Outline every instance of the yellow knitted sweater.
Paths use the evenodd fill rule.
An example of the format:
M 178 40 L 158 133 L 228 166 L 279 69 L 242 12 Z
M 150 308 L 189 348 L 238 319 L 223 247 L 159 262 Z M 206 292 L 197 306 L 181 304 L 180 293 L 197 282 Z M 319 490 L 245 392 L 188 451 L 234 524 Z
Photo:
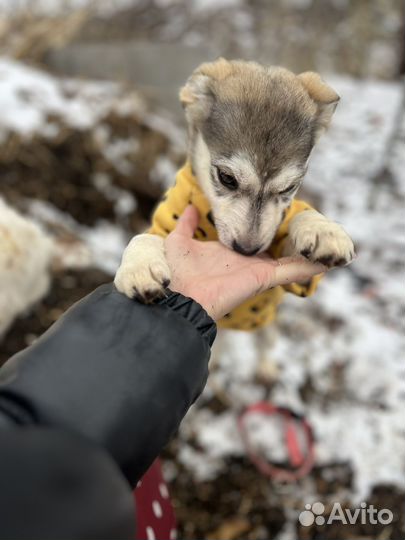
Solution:
M 209 203 L 193 175 L 190 165 L 187 163 L 177 172 L 175 185 L 168 190 L 154 212 L 152 226 L 147 232 L 165 237 L 174 229 L 178 218 L 189 204 L 193 204 L 198 209 L 200 216 L 199 225 L 195 235 L 197 239 L 204 241 L 216 241 L 218 237 L 212 217 Z M 285 291 L 291 292 L 296 295 L 303 297 L 313 294 L 321 276 L 315 276 L 306 285 L 294 283 L 283 286 L 278 286 L 264 292 L 245 302 L 228 314 L 218 323 L 220 327 L 244 330 L 254 330 L 270 323 L 275 319 L 277 306 L 281 301 Z M 272 258 L 281 258 L 283 245 L 288 233 L 289 222 L 295 214 L 312 207 L 303 201 L 293 200 L 284 218 L 268 251 Z

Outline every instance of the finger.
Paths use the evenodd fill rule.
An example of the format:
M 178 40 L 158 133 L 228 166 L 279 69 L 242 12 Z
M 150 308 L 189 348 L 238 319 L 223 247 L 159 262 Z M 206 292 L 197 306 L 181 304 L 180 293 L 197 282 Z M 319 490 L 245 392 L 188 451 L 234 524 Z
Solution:
M 278 260 L 275 266 L 274 261 L 265 264 L 268 266 L 267 271 L 267 279 L 266 288 L 273 287 L 279 285 L 286 285 L 293 282 L 302 283 L 306 282 L 316 275 L 324 272 L 328 270 L 324 265 L 318 263 L 314 264 L 302 258 L 296 258 L 286 257 Z
M 175 234 L 192 238 L 196 229 L 198 225 L 199 217 L 198 211 L 193 205 L 188 205 L 185 210 L 178 220 L 176 227 L 174 231 Z

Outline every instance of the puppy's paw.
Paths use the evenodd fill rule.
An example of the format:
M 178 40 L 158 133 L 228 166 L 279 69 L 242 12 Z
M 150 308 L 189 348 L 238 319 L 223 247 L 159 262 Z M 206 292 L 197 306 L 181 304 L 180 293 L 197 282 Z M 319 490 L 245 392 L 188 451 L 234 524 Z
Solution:
M 301 213 L 294 217 L 289 228 L 289 236 L 295 253 L 304 256 L 312 262 L 318 262 L 328 267 L 340 266 L 344 266 L 350 263 L 355 255 L 355 249 L 352 240 L 342 227 L 338 224 L 329 220 L 317 212 L 309 210 Z
M 148 264 L 127 265 L 123 264 L 118 270 L 114 280 L 117 290 L 131 298 L 134 298 L 145 303 L 149 303 L 165 295 L 165 290 L 170 283 L 170 271 L 166 263 L 162 264 L 155 261 Z
M 164 242 L 162 238 L 154 235 L 145 234 L 134 237 L 124 252 L 121 265 L 116 274 L 114 281 L 116 288 L 122 293 L 131 298 L 135 298 L 145 303 L 149 303 L 165 295 L 165 290 L 170 283 L 171 273 L 164 254 Z

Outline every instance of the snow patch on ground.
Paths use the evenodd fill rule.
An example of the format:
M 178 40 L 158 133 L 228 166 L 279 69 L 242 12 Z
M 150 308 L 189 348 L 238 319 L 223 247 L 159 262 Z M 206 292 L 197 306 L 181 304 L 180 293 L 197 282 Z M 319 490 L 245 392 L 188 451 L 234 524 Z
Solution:
M 48 228 L 56 224 L 59 228 L 63 227 L 69 240 L 61 238 L 55 240 L 54 255 L 59 265 L 64 268 L 85 268 L 89 266 L 94 266 L 113 276 L 118 268 L 122 254 L 129 240 L 122 228 L 105 221 L 99 221 L 95 227 L 87 227 L 78 223 L 68 214 L 62 212 L 49 203 L 38 200 L 29 201 L 28 213 L 34 221 Z
M 191 4 L 193 11 L 200 12 L 216 11 L 219 9 L 230 9 L 240 7 L 244 4 L 243 0 L 191 0 Z
M 0 105 L 2 112 L 0 124 L 0 142 L 5 139 L 9 132 L 16 132 L 25 138 L 39 133 L 53 137 L 57 134 L 58 126 L 52 122 L 52 116 L 56 116 L 68 125 L 81 130 L 93 126 L 109 111 L 113 109 L 119 112 L 125 107 L 133 112 L 141 111 L 141 101 L 133 94 L 130 99 L 122 99 L 122 85 L 110 82 L 86 82 L 70 79 L 58 79 L 44 72 L 8 58 L 0 58 Z
M 105 16 L 110 15 L 121 9 L 131 7 L 139 3 L 139 0 L 97 0 L 97 2 L 90 0 L 0 0 L 0 12 L 13 15 L 19 12 L 28 12 L 43 15 L 54 16 L 80 9 L 86 8 L 90 8 L 98 14 Z
M 166 155 L 161 155 L 157 160 L 149 178 L 164 190 L 172 183 L 175 175 L 174 161 L 185 152 L 185 135 L 173 121 L 162 113 L 151 113 L 138 93 L 126 86 L 118 83 L 106 81 L 85 81 L 78 79 L 60 78 L 6 57 L 0 57 L 0 106 L 2 113 L 0 120 L 0 145 L 12 138 L 29 143 L 37 138 L 45 140 L 44 144 L 55 141 L 58 145 L 58 137 L 63 138 L 67 131 L 89 131 L 94 150 L 100 152 L 107 163 L 115 174 L 130 178 L 136 174 L 136 161 L 141 159 L 142 130 L 132 130 L 128 134 L 118 135 L 112 126 L 117 116 L 137 126 L 144 126 L 168 139 L 169 143 Z M 112 178 L 108 170 L 92 178 L 99 190 L 116 203 L 117 215 L 127 215 L 135 210 L 136 204 L 135 198 L 123 190 L 113 186 Z

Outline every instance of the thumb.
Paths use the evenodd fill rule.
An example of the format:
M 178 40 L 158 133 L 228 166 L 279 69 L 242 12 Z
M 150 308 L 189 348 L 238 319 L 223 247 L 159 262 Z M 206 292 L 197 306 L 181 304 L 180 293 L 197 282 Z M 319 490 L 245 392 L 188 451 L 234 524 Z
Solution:
M 273 287 L 279 285 L 286 285 L 293 282 L 304 283 L 317 274 L 319 274 L 328 270 L 324 265 L 318 263 L 314 264 L 300 257 L 286 257 L 278 260 L 277 265 L 272 267 L 268 286 Z
M 198 211 L 193 205 L 188 205 L 185 210 L 178 220 L 175 230 L 173 231 L 175 234 L 192 238 L 196 229 L 198 225 L 199 217 Z

